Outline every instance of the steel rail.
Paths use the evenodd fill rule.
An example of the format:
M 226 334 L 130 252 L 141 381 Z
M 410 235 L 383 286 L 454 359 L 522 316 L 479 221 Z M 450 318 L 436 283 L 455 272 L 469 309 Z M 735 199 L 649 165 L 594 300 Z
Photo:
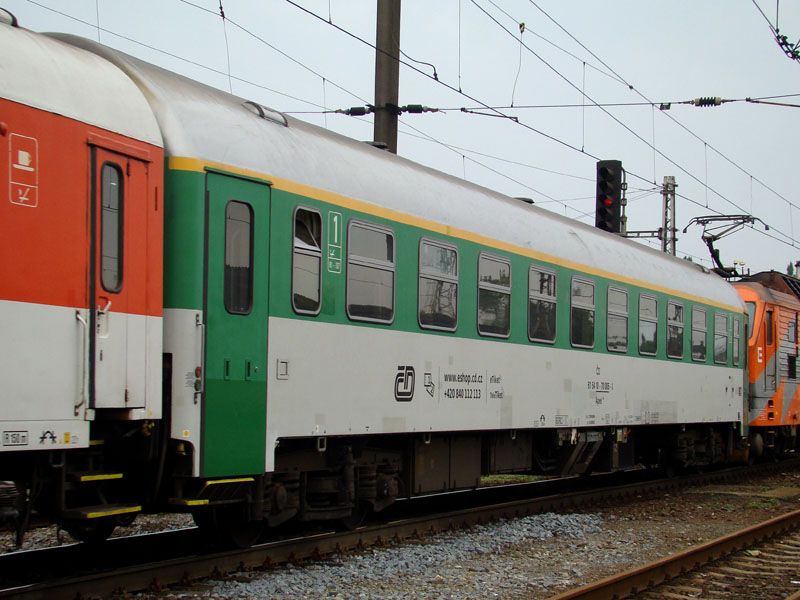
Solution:
M 710 562 L 762 542 L 800 527 L 800 510 L 796 510 L 761 523 L 690 548 L 670 556 L 653 562 L 553 596 L 549 600 L 607 600 L 632 596 Z M 790 597 L 800 599 L 800 592 Z
M 598 502 L 643 497 L 694 485 L 738 479 L 799 466 L 800 459 L 781 463 L 759 465 L 755 468 L 738 467 L 703 474 L 677 477 L 511 501 L 409 518 L 360 528 L 354 531 L 317 534 L 295 539 L 288 539 L 261 544 L 248 549 L 178 557 L 157 562 L 132 565 L 104 572 L 88 573 L 62 579 L 38 582 L 0 590 L 0 597 L 43 599 L 74 598 L 78 596 L 104 596 L 109 594 L 145 590 L 158 591 L 175 584 L 187 584 L 196 579 L 215 577 L 240 570 L 269 568 L 284 563 L 299 564 L 306 560 L 315 560 L 353 550 L 382 546 L 406 539 L 417 539 L 429 534 L 463 529 L 474 525 L 505 519 L 518 518 L 542 512 L 569 510 L 593 505 Z M 4 564 L 0 555 L 0 568 Z

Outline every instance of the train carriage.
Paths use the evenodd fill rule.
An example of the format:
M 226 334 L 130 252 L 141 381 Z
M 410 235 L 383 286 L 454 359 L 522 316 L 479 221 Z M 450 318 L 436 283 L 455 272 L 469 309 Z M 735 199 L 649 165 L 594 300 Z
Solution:
M 0 53 L 4 57 L 0 77 L 0 170 L 3 180 L 0 189 L 0 382 L 1 479 L 21 479 L 44 487 L 43 495 L 52 494 L 52 502 L 39 508 L 77 526 L 114 514 L 139 511 L 137 503 L 118 504 L 102 500 L 100 484 L 125 477 L 97 448 L 108 439 L 141 433 L 143 423 L 161 418 L 163 154 L 160 129 L 140 89 L 120 70 L 94 54 L 20 28 L 0 25 Z M 67 450 L 74 461 L 65 467 L 58 455 Z M 63 465 L 57 481 L 49 476 Z M 41 466 L 49 454 L 51 467 Z
M 708 464 L 730 459 L 744 446 L 744 305 L 731 286 L 707 270 L 303 122 L 241 98 L 219 91 L 81 38 L 53 34 L 44 44 L 68 45 L 108 66 L 96 78 L 125 76 L 149 106 L 148 126 L 164 140 L 163 205 L 152 199 L 163 216 L 163 346 L 149 350 L 146 364 L 161 366 L 164 392 L 149 415 L 153 441 L 141 456 L 131 452 L 132 500 L 193 512 L 200 523 L 246 544 L 263 523 L 274 525 L 289 519 L 341 519 L 351 523 L 365 510 L 380 510 L 398 498 L 475 487 L 483 473 L 538 472 L 566 475 L 645 464 Z M 94 251 L 90 239 L 72 240 L 76 252 Z M 146 273 L 161 285 L 161 262 Z M 88 303 L 90 318 L 107 307 Z M 161 252 L 161 237 L 147 251 Z M 9 414 L 3 401 L 0 422 Z M 13 274 L 25 286 L 24 273 Z

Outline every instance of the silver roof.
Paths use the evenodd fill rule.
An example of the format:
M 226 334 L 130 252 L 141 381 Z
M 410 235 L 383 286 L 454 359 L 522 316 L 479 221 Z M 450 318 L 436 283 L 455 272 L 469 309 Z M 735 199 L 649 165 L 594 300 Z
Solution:
M 278 177 L 495 239 L 597 270 L 641 281 L 644 285 L 673 290 L 743 309 L 742 302 L 730 284 L 696 265 L 487 189 L 288 116 L 287 126 L 257 116 L 245 100 L 81 38 L 62 36 L 67 40 L 103 55 L 129 74 L 142 88 L 160 123 L 168 155 L 198 158 L 259 172 L 268 177 Z
M 161 146 L 161 135 L 151 110 L 138 87 L 115 66 L 97 56 L 48 37 L 0 22 L 0 97 L 71 118 L 111 131 Z

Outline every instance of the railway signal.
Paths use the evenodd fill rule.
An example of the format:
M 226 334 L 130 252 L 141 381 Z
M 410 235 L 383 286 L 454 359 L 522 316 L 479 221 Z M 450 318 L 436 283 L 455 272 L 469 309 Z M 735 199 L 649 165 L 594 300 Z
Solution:
M 622 175 L 622 165 L 620 160 L 602 160 L 597 162 L 596 191 L 596 217 L 595 226 L 603 230 L 615 233 L 620 233 L 621 217 Z

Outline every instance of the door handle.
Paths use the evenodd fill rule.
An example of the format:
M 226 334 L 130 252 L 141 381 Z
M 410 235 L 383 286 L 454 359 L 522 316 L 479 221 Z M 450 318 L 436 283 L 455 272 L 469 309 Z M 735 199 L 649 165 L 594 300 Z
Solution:
M 98 308 L 97 311 L 98 315 L 106 314 L 110 309 L 112 302 L 110 298 L 103 298 L 107 301 L 106 302 L 105 306 L 101 308 Z

